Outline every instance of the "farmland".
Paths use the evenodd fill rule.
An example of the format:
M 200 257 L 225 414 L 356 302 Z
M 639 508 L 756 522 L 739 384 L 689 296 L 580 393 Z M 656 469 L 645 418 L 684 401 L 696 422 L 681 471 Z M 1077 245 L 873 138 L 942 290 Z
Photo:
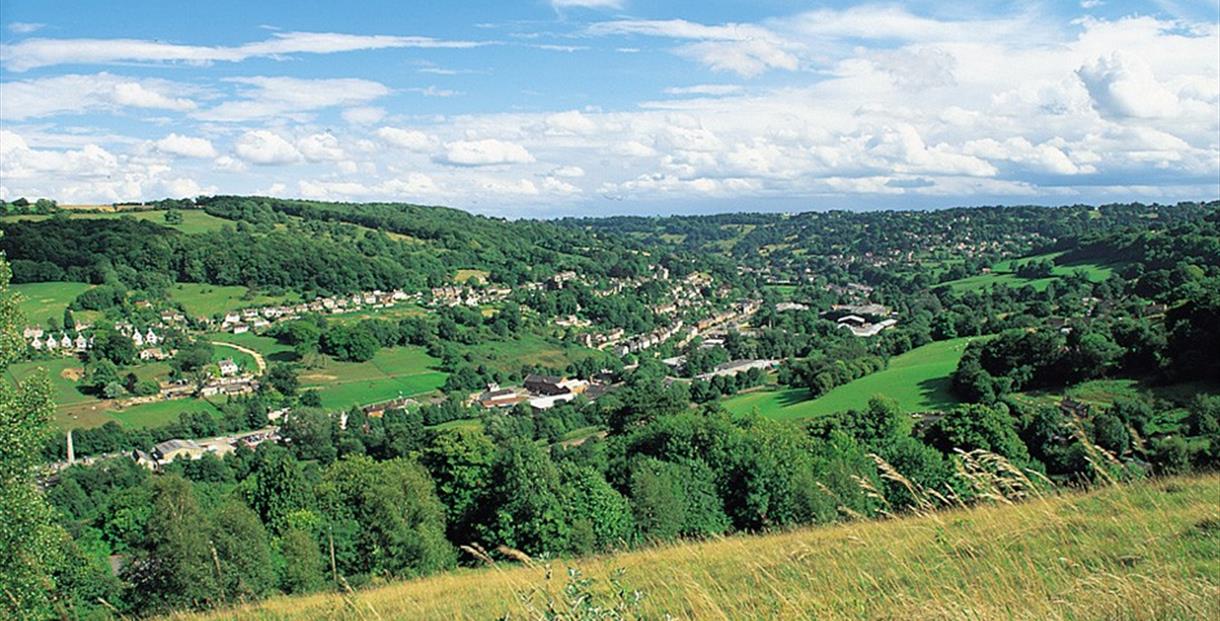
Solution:
M 107 219 L 132 218 L 151 222 L 176 229 L 184 233 L 191 234 L 217 230 L 226 225 L 233 226 L 234 222 L 213 216 L 200 209 L 178 210 L 183 217 L 183 221 L 179 224 L 168 224 L 165 220 L 166 210 L 127 210 L 95 213 L 91 212 L 73 212 L 66 215 L 73 219 Z M 20 215 L 4 217 L 1 221 L 18 220 L 42 220 L 52 217 L 47 215 Z
M 42 325 L 50 318 L 57 322 L 62 319 L 64 310 L 77 296 L 95 285 L 76 282 L 39 282 L 13 285 L 12 290 L 21 296 L 19 307 L 27 323 Z
M 171 288 L 169 292 L 171 298 L 182 305 L 185 311 L 190 315 L 198 317 L 210 317 L 217 314 L 246 307 L 277 304 L 296 300 L 291 296 L 279 296 L 259 294 L 241 286 L 227 286 L 191 283 L 178 283 Z
M 443 384 L 448 374 L 432 368 L 439 362 L 419 347 L 400 347 L 380 350 L 369 362 L 342 362 L 327 358 L 321 366 L 302 370 L 300 377 L 303 389 L 317 389 L 324 408 L 335 410 L 345 409 L 351 406 L 380 402 L 400 397 L 430 392 Z
M 864 408 L 873 396 L 881 394 L 896 399 L 903 411 L 916 412 L 952 406 L 957 402 L 949 392 L 950 377 L 970 338 L 960 338 L 927 344 L 892 359 L 886 369 L 835 388 L 817 399 L 809 400 L 805 388 L 789 388 L 750 392 L 727 399 L 722 403 L 732 414 L 745 415 L 755 411 L 766 417 L 780 419 L 797 419 L 814 417 L 843 410 Z
M 1045 289 L 1050 283 L 1079 272 L 1084 274 L 1092 282 L 1102 282 L 1114 273 L 1114 265 L 1102 265 L 1091 263 L 1080 263 L 1067 265 L 1055 264 L 1051 271 L 1051 276 L 1046 278 L 1030 279 L 1021 277 L 1016 274 L 1017 267 L 1026 263 L 1042 260 L 1055 260 L 1061 253 L 1049 253 L 995 263 L 989 273 L 980 274 L 943 283 L 939 287 L 948 287 L 956 291 L 975 291 L 990 286 L 1008 286 L 1012 287 L 1031 286 L 1040 291 Z

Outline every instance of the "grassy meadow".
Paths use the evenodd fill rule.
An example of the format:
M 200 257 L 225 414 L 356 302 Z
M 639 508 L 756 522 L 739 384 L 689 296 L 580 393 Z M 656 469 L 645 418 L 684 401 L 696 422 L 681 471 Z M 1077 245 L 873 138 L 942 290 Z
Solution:
M 320 367 L 301 369 L 299 376 L 303 389 L 317 389 L 324 408 L 343 409 L 355 405 L 371 404 L 396 398 L 430 392 L 440 387 L 447 377 L 446 373 L 433 369 L 439 361 L 419 347 L 398 347 L 379 350 L 372 360 L 365 362 L 339 362 L 324 356 Z
M 371 619 L 571 619 L 561 596 L 567 568 L 574 567 L 595 581 L 591 591 L 604 602 L 611 602 L 607 577 L 621 568 L 624 588 L 641 592 L 640 608 L 622 619 L 924 619 L 1093 620 L 1220 619 L 1220 475 L 1150 481 L 976 507 L 882 521 L 858 521 L 781 533 L 672 544 L 617 555 L 558 561 L 546 567 L 509 564 L 462 570 L 341 595 L 328 593 L 277 599 L 224 611 L 168 616 L 176 621 Z M 543 616 L 548 598 L 558 603 L 559 616 Z
M 277 296 L 252 293 L 244 286 L 226 286 L 192 283 L 177 283 L 169 291 L 170 297 L 181 304 L 188 314 L 197 317 L 210 317 L 216 314 L 247 307 L 276 304 L 296 301 L 295 296 Z
M 976 275 L 943 283 L 937 287 L 949 287 L 957 291 L 975 291 L 991 286 L 1007 286 L 1014 287 L 1031 286 L 1040 291 L 1045 289 L 1052 282 L 1081 271 L 1093 282 L 1102 282 L 1113 274 L 1114 266 L 1089 263 L 1082 263 L 1066 265 L 1055 264 L 1051 270 L 1052 276 L 1046 278 L 1032 279 L 1022 278 L 1015 273 L 1018 266 L 1034 261 L 1045 260 L 1054 260 L 1063 253 L 1057 252 L 998 262 L 992 266 L 990 273 Z
M 76 282 L 53 282 L 26 283 L 11 285 L 12 291 L 20 295 L 19 308 L 24 317 L 26 323 L 43 325 L 51 318 L 58 322 L 62 320 L 64 311 L 78 295 L 94 287 L 94 285 Z M 88 313 L 78 314 L 83 318 Z
M 172 225 L 165 222 L 165 210 L 124 210 L 98 213 L 86 212 L 68 213 L 67 217 L 74 219 L 115 219 L 127 217 L 148 221 L 157 224 L 174 228 L 188 234 L 218 230 L 225 225 L 234 226 L 235 222 L 207 214 L 201 209 L 179 210 L 184 219 L 180 224 Z M 29 220 L 44 220 L 53 216 L 40 214 L 29 214 L 27 215 L 4 216 L 0 221 Z
M 863 409 L 874 395 L 885 395 L 896 399 L 903 411 L 916 412 L 945 408 L 958 403 L 950 392 L 950 377 L 971 338 L 960 338 L 927 344 L 890 359 L 888 368 L 837 387 L 816 399 L 808 399 L 808 391 L 802 388 L 780 388 L 758 390 L 737 395 L 722 401 L 725 408 L 735 415 L 746 415 L 756 411 L 762 416 L 778 419 L 794 419 L 809 418 L 851 409 Z

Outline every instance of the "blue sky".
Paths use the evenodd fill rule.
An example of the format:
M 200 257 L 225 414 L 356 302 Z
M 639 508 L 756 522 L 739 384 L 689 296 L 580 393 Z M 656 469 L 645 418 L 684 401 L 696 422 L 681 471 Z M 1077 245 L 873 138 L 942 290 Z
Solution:
M 1220 193 L 1220 7 L 1216 0 L 1144 2 L 917 2 L 899 3 L 580 0 L 439 3 L 365 2 L 43 2 L 7 0 L 0 13 L 0 197 L 50 196 L 66 203 L 111 202 L 213 193 L 252 193 L 341 200 L 397 200 L 448 205 L 509 217 L 835 208 L 919 208 L 956 205 L 1213 199 Z

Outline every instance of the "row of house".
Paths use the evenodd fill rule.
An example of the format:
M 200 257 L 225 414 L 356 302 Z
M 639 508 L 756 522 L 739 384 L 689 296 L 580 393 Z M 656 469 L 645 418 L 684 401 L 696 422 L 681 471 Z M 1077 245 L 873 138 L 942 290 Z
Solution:
M 453 306 L 464 305 L 472 307 L 501 301 L 508 298 L 512 293 L 512 288 L 494 286 L 480 289 L 464 286 L 451 285 L 431 289 L 432 305 Z
M 703 380 L 707 381 L 717 376 L 734 376 L 740 373 L 755 369 L 767 370 L 773 368 L 779 364 L 779 360 L 763 359 L 738 359 L 715 366 L 712 371 L 698 375 L 697 379 Z
M 42 331 L 38 330 L 39 334 L 28 341 L 28 346 L 37 351 L 58 351 L 66 353 L 84 352 L 92 348 L 94 341 L 92 336 L 87 338 L 82 334 L 78 333 L 74 338 L 63 332 L 58 338 L 51 334 L 47 334 L 45 341 L 42 337 Z
M 377 309 L 390 307 L 402 302 L 414 299 L 419 302 L 420 296 L 409 294 L 400 289 L 388 292 L 377 290 L 353 294 L 349 296 L 336 296 L 320 297 L 308 302 L 284 305 L 272 305 L 261 307 L 253 307 L 227 313 L 222 317 L 219 328 L 223 331 L 238 334 L 266 329 L 275 321 L 293 319 L 309 313 L 322 314 L 340 313 L 367 308 Z

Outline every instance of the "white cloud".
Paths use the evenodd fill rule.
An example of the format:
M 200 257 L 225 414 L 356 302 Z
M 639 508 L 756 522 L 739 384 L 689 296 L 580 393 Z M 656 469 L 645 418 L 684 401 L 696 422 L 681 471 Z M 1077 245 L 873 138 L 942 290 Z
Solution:
M 701 84 L 685 87 L 672 87 L 664 89 L 664 93 L 672 95 L 703 95 L 718 96 L 734 94 L 738 93 L 742 91 L 742 86 L 730 84 Z
M 625 0 L 550 0 L 552 6 L 556 9 L 578 8 L 595 9 L 612 9 L 616 10 L 624 8 Z
M 707 25 L 679 19 L 669 20 L 622 20 L 602 22 L 593 25 L 587 30 L 590 34 L 603 36 L 618 35 L 639 35 L 697 41 L 677 47 L 676 53 L 701 63 L 715 71 L 730 71 L 745 77 L 752 77 L 773 69 L 796 70 L 800 63 L 794 52 L 800 45 L 784 38 L 759 25 L 730 23 L 722 25 Z
M 434 85 L 430 85 L 422 88 L 413 88 L 405 89 L 409 92 L 417 93 L 427 97 L 450 97 L 462 95 L 464 93 L 454 90 L 441 88 Z
M 586 173 L 584 169 L 579 166 L 571 165 L 557 167 L 551 170 L 550 175 L 555 177 L 574 178 L 584 177 Z
M 1099 111 L 1108 116 L 1154 118 L 1173 116 L 1179 111 L 1179 103 L 1177 95 L 1169 90 L 1156 79 L 1148 63 L 1137 57 L 1119 52 L 1114 52 L 1108 56 L 1097 58 L 1080 68 L 1077 73 Z
M 238 62 L 255 57 L 276 57 L 299 53 L 322 54 L 392 48 L 469 48 L 483 45 L 479 42 L 442 40 L 415 36 L 359 35 L 338 33 L 285 32 L 274 33 L 271 39 L 232 47 L 186 45 L 139 39 L 30 39 L 0 46 L 0 63 L 10 70 L 18 72 L 61 64 L 111 64 L 133 62 L 179 62 L 191 64 L 204 64 L 212 62 Z
M 127 107 L 179 111 L 188 111 L 197 108 L 194 100 L 180 95 L 198 93 L 198 88 L 165 80 L 128 78 L 103 72 L 95 75 L 72 74 L 29 80 L 3 82 L 0 86 L 4 96 L 0 98 L 0 118 L 18 120 L 63 114 L 79 114 L 94 111 L 117 111 Z
M 154 143 L 157 151 L 170 155 L 191 158 L 212 158 L 216 157 L 216 151 L 212 143 L 204 138 L 185 136 L 176 133 L 172 133 Z
M 1096 170 L 1092 165 L 1075 163 L 1061 148 L 1048 142 L 1035 145 L 1023 137 L 1014 137 L 1001 142 L 990 138 L 972 141 L 964 145 L 964 153 L 991 160 L 1010 161 L 1027 167 L 1035 171 L 1063 175 L 1072 175 L 1092 173 Z
M 296 144 L 297 150 L 310 162 L 328 161 L 338 161 L 347 158 L 344 150 L 340 147 L 338 139 L 330 133 L 317 133 L 300 138 Z
M 8 30 L 16 34 L 27 34 L 32 33 L 45 27 L 45 24 L 41 23 L 23 22 L 12 22 L 7 25 Z
M 369 80 L 351 78 L 339 79 L 304 79 L 288 77 L 257 77 L 230 78 L 226 81 L 248 87 L 239 93 L 240 99 L 224 102 L 212 108 L 200 111 L 194 115 L 202 120 L 237 122 L 304 113 L 331 107 L 359 105 L 386 96 L 391 90 L 381 83 Z
M 391 127 L 383 127 L 376 130 L 375 134 L 389 145 L 413 151 L 424 152 L 431 150 L 436 146 L 436 139 L 420 131 Z
M 383 108 L 370 106 L 359 106 L 343 110 L 342 115 L 343 119 L 348 122 L 357 125 L 368 125 L 375 124 L 385 117 L 386 112 Z
M 481 166 L 486 165 L 530 163 L 536 160 L 522 145 L 496 139 L 485 139 L 481 140 L 464 140 L 445 143 L 445 152 L 440 156 L 439 160 L 445 163 L 462 166 Z
M 546 119 L 547 133 L 554 135 L 575 135 L 590 134 L 596 132 L 598 127 L 589 117 L 576 110 L 572 110 L 549 115 Z
M 292 144 L 276 133 L 266 130 L 252 130 L 244 133 L 235 143 L 234 150 L 236 155 L 247 162 L 259 165 L 280 165 L 298 162 L 302 159 L 302 155 Z

